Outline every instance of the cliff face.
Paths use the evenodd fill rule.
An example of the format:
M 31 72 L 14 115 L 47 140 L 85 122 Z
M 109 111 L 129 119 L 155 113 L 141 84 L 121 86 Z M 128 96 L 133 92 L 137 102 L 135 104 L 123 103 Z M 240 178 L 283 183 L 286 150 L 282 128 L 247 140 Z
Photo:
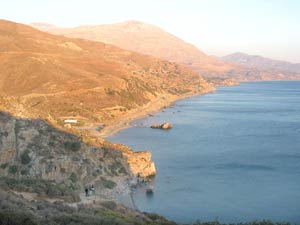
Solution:
M 108 180 L 112 184 L 112 188 L 123 181 L 132 179 L 137 176 L 146 177 L 155 174 L 155 168 L 154 164 L 151 160 L 151 154 L 148 152 L 134 152 L 126 146 L 113 144 L 98 138 L 95 144 L 87 144 L 80 138 L 75 135 L 57 129 L 46 123 L 41 120 L 33 119 L 24 119 L 16 118 L 6 113 L 2 112 L 0 114 L 0 175 L 16 178 L 27 177 L 38 178 L 48 180 L 52 180 L 58 183 L 63 182 L 70 182 L 77 183 L 82 186 L 92 183 L 98 187 L 106 188 Z
M 148 151 L 143 151 L 141 152 L 137 152 L 133 154 L 128 153 L 130 154 L 125 153 L 126 158 L 127 157 L 130 169 L 135 176 L 144 178 L 148 177 L 153 176 L 156 174 L 156 170 L 154 162 L 151 161 L 151 153 Z

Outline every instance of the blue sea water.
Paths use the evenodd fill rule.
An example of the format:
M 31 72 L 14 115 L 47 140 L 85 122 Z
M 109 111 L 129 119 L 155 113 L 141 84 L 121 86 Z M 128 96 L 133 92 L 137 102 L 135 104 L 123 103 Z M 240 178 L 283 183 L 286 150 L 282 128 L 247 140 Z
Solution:
M 176 102 L 175 106 L 153 116 L 134 121 L 134 127 L 123 130 L 109 138 L 109 140 L 131 146 L 135 150 L 150 150 L 157 167 L 157 174 L 154 181 L 155 192 L 153 196 L 146 196 L 144 187 L 134 191 L 134 202 L 141 211 L 154 212 L 178 222 L 211 221 L 217 219 L 222 222 L 242 222 L 265 219 L 269 219 L 276 222 L 285 221 L 300 224 L 300 82 L 282 81 L 284 82 L 256 82 L 242 83 L 238 86 L 220 87 L 215 93 L 189 98 Z M 174 125 L 173 129 L 166 131 L 148 128 L 152 124 L 166 122 L 170 122 Z

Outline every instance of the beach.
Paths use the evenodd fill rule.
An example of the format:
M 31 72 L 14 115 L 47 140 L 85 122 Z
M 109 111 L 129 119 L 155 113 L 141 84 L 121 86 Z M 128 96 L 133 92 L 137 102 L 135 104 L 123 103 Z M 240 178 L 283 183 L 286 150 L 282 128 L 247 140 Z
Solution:
M 194 92 L 179 96 L 169 95 L 164 95 L 158 96 L 155 100 L 151 101 L 144 105 L 135 109 L 130 111 L 123 116 L 115 122 L 106 126 L 99 133 L 96 129 L 100 126 L 96 124 L 93 124 L 90 130 L 94 135 L 99 136 L 103 138 L 106 138 L 118 132 L 123 129 L 131 127 L 130 123 L 134 120 L 149 116 L 162 110 L 170 106 L 175 102 L 179 100 L 195 96 L 203 95 L 215 91 L 215 87 L 211 87 L 201 92 Z

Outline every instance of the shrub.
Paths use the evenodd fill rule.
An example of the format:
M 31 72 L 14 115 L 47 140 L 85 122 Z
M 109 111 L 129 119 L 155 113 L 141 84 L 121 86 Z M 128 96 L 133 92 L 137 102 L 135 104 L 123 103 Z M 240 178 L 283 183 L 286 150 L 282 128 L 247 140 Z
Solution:
M 73 171 L 69 178 L 73 183 L 76 183 L 78 180 L 77 176 Z
M 4 163 L 3 165 L 2 163 L 0 167 L 3 169 L 6 169 L 8 165 L 8 163 Z
M 124 167 L 123 165 L 119 170 L 119 173 L 125 174 L 126 176 L 127 172 L 127 171 Z
M 25 165 L 30 163 L 31 161 L 31 159 L 29 155 L 29 151 L 27 150 L 25 151 L 21 154 L 21 163 Z
M 29 171 L 25 169 L 21 170 L 20 174 L 21 172 L 21 175 L 25 175 L 29 174 Z
M 15 165 L 13 165 L 9 167 L 9 172 L 12 174 L 16 174 L 18 171 L 18 167 Z
M 39 195 L 45 195 L 51 198 L 62 198 L 67 201 L 70 202 L 75 202 L 80 200 L 78 194 L 74 191 L 78 188 L 62 183 L 58 184 L 54 182 L 46 180 L 39 179 L 33 178 L 19 178 L 17 179 L 5 177 L 0 177 L 0 187 L 7 189 L 37 193 Z
M 108 95 L 112 95 L 111 96 L 115 95 L 115 91 L 110 88 L 109 87 L 106 91 L 107 96 Z
M 9 225 L 37 225 L 39 224 L 34 217 L 34 216 L 28 213 L 23 212 L 19 210 L 2 210 L 4 211 L 0 211 L 0 224 Z
M 81 144 L 80 142 L 76 142 L 66 141 L 64 144 L 64 146 L 65 148 L 74 152 L 76 152 L 80 149 L 81 145 Z
M 146 215 L 152 220 L 157 220 L 162 219 L 162 216 L 159 215 L 155 213 L 147 213 Z
M 117 204 L 113 201 L 106 201 L 102 203 L 101 203 L 104 207 L 108 209 L 113 210 L 117 208 Z
M 116 183 L 114 181 L 108 180 L 102 177 L 102 179 L 101 177 L 102 183 L 105 188 L 112 189 L 116 187 Z

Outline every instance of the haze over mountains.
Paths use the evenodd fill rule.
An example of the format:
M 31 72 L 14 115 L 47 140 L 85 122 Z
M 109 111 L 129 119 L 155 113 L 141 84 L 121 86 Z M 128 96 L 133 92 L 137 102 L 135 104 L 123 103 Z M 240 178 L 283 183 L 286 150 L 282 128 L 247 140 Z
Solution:
M 183 64 L 198 71 L 203 75 L 208 74 L 220 74 L 228 71 L 233 68 L 230 64 L 222 62 L 222 61 L 207 55 L 194 46 L 161 29 L 161 28 L 149 24 L 136 21 L 128 21 L 122 23 L 98 25 L 94 26 L 81 26 L 73 28 L 61 28 L 48 24 L 38 23 L 30 24 L 34 27 L 41 30 L 55 34 L 63 35 L 68 37 L 88 39 L 89 40 L 98 41 L 114 45 L 124 49 L 140 53 L 154 56 L 159 58 L 178 63 Z
M 194 46 L 155 26 L 137 21 L 128 21 L 122 23 L 98 25 L 94 26 L 81 26 L 73 28 L 62 28 L 52 25 L 41 23 L 35 23 L 30 25 L 36 28 L 51 33 L 76 38 L 81 38 L 95 41 L 99 41 L 117 46 L 121 48 L 153 56 L 185 65 L 198 72 L 206 78 L 210 80 L 221 79 L 233 79 L 241 81 L 264 80 L 274 80 L 299 79 L 300 75 L 297 65 L 294 65 L 273 60 L 267 60 L 261 57 L 256 59 L 256 63 L 246 62 L 245 58 L 241 59 L 245 63 L 242 63 L 238 60 L 233 60 L 242 57 L 238 55 L 230 57 L 217 58 L 207 55 Z
M 284 61 L 276 60 L 268 58 L 263 57 L 258 55 L 249 55 L 245 53 L 239 52 L 238 52 L 222 57 L 222 60 L 229 63 L 233 63 L 244 66 L 244 67 L 257 69 L 275 71 L 279 72 L 286 73 L 300 74 L 300 63 L 292 63 Z

